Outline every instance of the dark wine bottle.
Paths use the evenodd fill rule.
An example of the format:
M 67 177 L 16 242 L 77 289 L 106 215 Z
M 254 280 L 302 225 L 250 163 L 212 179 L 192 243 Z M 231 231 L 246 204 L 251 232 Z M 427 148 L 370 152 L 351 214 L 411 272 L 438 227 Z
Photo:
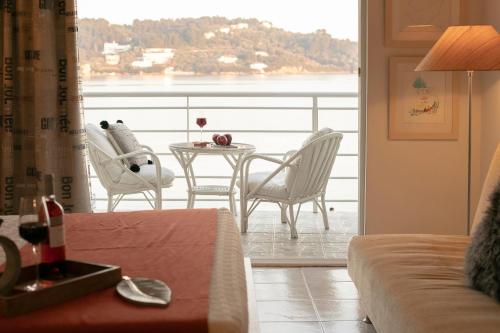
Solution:
M 54 180 L 52 175 L 45 175 L 44 180 L 45 194 L 42 208 L 44 211 L 40 215 L 41 221 L 48 223 L 48 232 L 49 236 L 47 240 L 41 244 L 41 273 L 44 278 L 57 280 L 66 277 L 66 265 L 64 223 L 64 212 L 63 208 L 56 200 L 54 188 Z

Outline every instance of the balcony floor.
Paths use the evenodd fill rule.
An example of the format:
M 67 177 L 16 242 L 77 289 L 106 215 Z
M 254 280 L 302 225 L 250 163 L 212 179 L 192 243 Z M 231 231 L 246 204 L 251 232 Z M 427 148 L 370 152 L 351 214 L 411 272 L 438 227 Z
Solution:
M 275 211 L 256 211 L 250 216 L 248 229 L 247 233 L 241 235 L 244 254 L 252 259 L 277 260 L 345 260 L 349 240 L 358 233 L 358 217 L 356 212 L 337 212 L 329 213 L 330 230 L 324 230 L 321 214 L 307 211 L 300 213 L 297 228 L 299 235 L 299 239 L 291 239 L 288 225 L 280 222 L 280 211 Z

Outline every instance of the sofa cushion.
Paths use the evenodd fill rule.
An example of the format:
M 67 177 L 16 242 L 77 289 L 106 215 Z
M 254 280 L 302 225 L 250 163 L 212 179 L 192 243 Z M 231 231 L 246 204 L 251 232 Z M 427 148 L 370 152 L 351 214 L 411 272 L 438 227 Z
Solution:
M 266 183 L 256 194 L 266 196 L 283 199 L 288 197 L 287 189 L 285 183 L 285 173 L 279 173 Z M 247 187 L 248 186 L 247 192 L 253 191 L 255 188 L 271 174 L 271 172 L 255 172 L 248 175 Z M 240 186 L 240 182 L 238 180 L 237 185 Z
M 156 185 L 156 179 L 157 181 L 156 172 L 156 165 L 147 164 L 142 166 L 136 174 L 142 177 L 147 181 L 153 185 Z M 175 178 L 174 172 L 166 168 L 162 167 L 161 170 L 161 186 L 167 186 L 171 185 Z M 135 185 L 140 183 L 140 180 L 132 174 L 128 173 L 124 173 L 121 178 L 119 182 L 122 185 Z
M 108 173 L 110 178 L 114 181 L 118 180 L 124 171 L 120 161 L 109 163 L 102 163 L 106 160 L 117 157 L 118 155 L 114 147 L 109 140 L 103 131 L 99 128 L 93 124 L 86 124 L 86 130 L 87 138 L 90 143 L 94 145 L 101 151 L 106 155 L 100 153 L 95 157 L 101 160 L 96 161 L 92 161 L 98 164 L 93 167 L 99 170 L 101 165 L 104 170 Z M 90 149 L 94 149 L 91 146 Z
M 484 216 L 483 220 L 476 228 L 469 248 L 467 252 L 465 263 L 465 270 L 468 285 L 494 298 L 500 303 L 500 182 L 498 182 L 496 187 L 490 197 L 490 204 Z
M 497 183 L 500 178 L 500 144 L 498 144 L 495 152 L 491 160 L 488 171 L 483 184 L 481 193 L 479 201 L 476 210 L 473 222 L 472 228 L 472 232 L 474 232 L 477 225 L 483 220 L 484 216 L 489 204 L 489 198 Z
M 106 131 L 108 137 L 110 141 L 113 145 L 119 154 L 125 154 L 137 151 L 141 151 L 142 147 L 132 132 L 123 122 L 119 120 L 114 124 L 110 124 L 106 121 L 102 121 L 101 125 Z M 127 158 L 131 170 L 137 173 L 140 169 L 140 166 L 148 164 L 147 155 L 140 155 Z M 139 165 L 139 168 L 135 167 Z
M 348 254 L 348 271 L 359 292 L 362 304 L 378 332 L 391 333 L 458 333 L 473 332 L 490 333 L 497 332 L 500 325 L 500 305 L 491 298 L 466 286 L 464 282 L 464 254 L 471 239 L 467 236 L 421 235 L 370 235 L 354 237 L 350 244 Z

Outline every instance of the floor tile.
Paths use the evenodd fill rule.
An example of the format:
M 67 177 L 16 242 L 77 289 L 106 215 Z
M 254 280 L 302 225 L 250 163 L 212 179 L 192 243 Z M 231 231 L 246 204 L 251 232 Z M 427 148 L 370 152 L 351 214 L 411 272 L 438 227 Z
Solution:
M 323 333 L 323 331 L 320 322 L 264 322 L 260 324 L 261 333 L 282 333 L 280 332 L 287 333 Z
M 325 333 L 376 333 L 375 329 L 374 329 L 373 325 L 366 324 L 361 321 L 331 321 L 327 322 L 322 322 L 323 327 Z
M 302 269 L 305 278 L 308 283 L 317 283 L 325 281 L 331 282 L 336 281 L 351 281 L 351 279 L 347 272 L 347 268 L 336 268 L 314 267 L 306 267 Z
M 323 248 L 325 251 L 332 252 L 345 252 L 348 247 L 348 243 L 338 242 L 324 242 L 323 244 Z
M 258 221 L 253 221 L 255 222 L 249 223 L 248 228 L 248 232 L 273 232 L 274 230 L 274 225 L 272 224 L 266 224 L 258 223 Z
M 342 259 L 346 259 L 346 254 L 349 241 L 357 231 L 357 214 L 353 212 L 339 212 L 329 213 L 329 217 L 331 226 L 330 230 L 325 230 L 321 214 L 316 214 L 310 211 L 301 212 L 297 226 L 299 239 L 291 239 L 289 224 L 281 224 L 279 209 L 266 211 L 262 210 L 255 211 L 250 217 L 248 232 L 242 235 L 242 244 L 245 255 L 252 258 L 279 259 Z M 269 249 L 271 244 L 273 250 Z
M 257 306 L 259 319 L 261 322 L 276 321 L 319 321 L 311 300 L 302 300 L 300 301 L 258 301 Z
M 263 257 L 271 257 L 273 254 L 273 244 L 271 243 L 250 243 L 245 245 L 244 248 L 245 252 L 249 254 L 250 256 Z
M 255 293 L 257 301 L 264 300 L 306 300 L 310 299 L 309 295 L 306 288 L 305 283 L 299 284 L 292 284 L 284 283 L 278 284 L 272 283 L 274 284 L 255 284 Z
M 255 284 L 262 283 L 284 283 L 305 284 L 301 273 L 301 268 L 253 268 L 253 278 Z
M 275 235 L 274 240 L 275 242 L 291 244 L 310 243 L 321 243 L 322 241 L 322 235 L 317 233 L 302 233 L 298 239 L 292 239 L 290 233 L 280 233 L 276 232 Z
M 361 320 L 363 315 L 361 309 L 360 305 L 358 300 L 315 300 L 314 302 L 318 311 L 320 318 L 320 320 L 324 321 L 347 320 Z
M 352 282 L 322 282 L 320 283 L 308 283 L 309 289 L 313 299 L 322 300 L 355 300 L 360 299 L 356 288 Z
M 319 257 L 319 258 L 323 257 L 323 252 L 322 247 L 317 245 L 318 244 L 304 243 L 291 244 L 289 243 L 274 243 L 274 257 L 278 258 L 283 257 L 296 257 L 305 258 L 309 257 L 312 258 Z
M 347 234 L 340 232 L 328 232 L 330 233 L 322 234 L 323 236 L 324 241 L 329 242 L 340 242 L 346 244 L 348 244 L 351 239 L 356 235 L 354 234 Z
M 260 242 L 258 243 L 267 242 L 272 243 L 274 240 L 274 233 L 270 232 L 256 232 L 252 233 L 248 233 L 241 235 L 241 238 L 243 242 L 251 243 L 252 242 Z
M 347 253 L 345 252 L 336 252 L 324 251 L 324 258 L 329 259 L 341 259 L 345 260 L 347 257 Z

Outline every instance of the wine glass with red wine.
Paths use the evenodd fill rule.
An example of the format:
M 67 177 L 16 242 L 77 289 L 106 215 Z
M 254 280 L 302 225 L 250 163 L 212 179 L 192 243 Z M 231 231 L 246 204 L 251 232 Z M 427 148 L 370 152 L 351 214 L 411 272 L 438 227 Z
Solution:
M 201 117 L 196 118 L 196 123 L 200 128 L 200 142 L 203 142 L 203 128 L 207 123 L 207 119 L 203 116 L 199 116 Z
M 40 222 L 39 217 L 40 204 L 35 196 L 26 196 L 21 198 L 19 210 L 19 233 L 22 238 L 32 244 L 32 252 L 35 259 L 36 271 L 36 276 L 35 281 L 31 284 L 26 285 L 23 289 L 26 291 L 35 291 L 41 289 L 42 287 L 39 276 L 40 254 L 40 243 L 48 238 L 48 228 L 47 224 Z

